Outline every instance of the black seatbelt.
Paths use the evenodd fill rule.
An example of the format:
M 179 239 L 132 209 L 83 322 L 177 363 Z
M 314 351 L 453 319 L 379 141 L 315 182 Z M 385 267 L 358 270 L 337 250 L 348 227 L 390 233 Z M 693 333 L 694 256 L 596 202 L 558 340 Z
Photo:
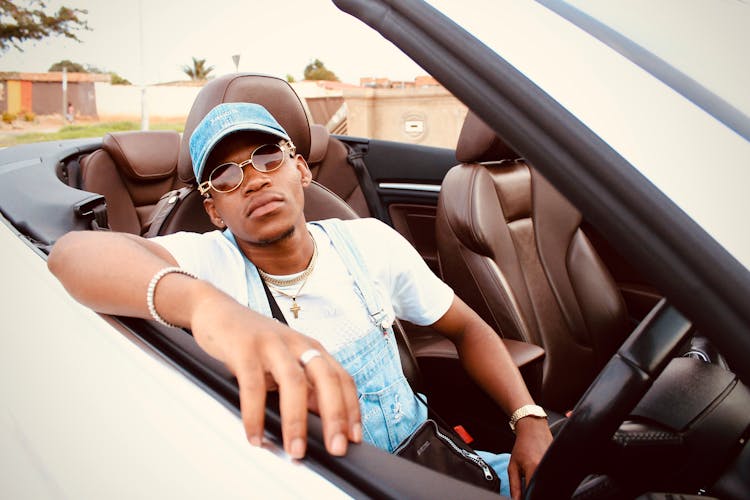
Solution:
M 348 163 L 354 168 L 358 181 L 363 193 L 368 208 L 372 216 L 377 218 L 384 222 L 390 224 L 390 219 L 381 204 L 376 188 L 372 179 L 363 160 L 367 146 L 358 144 L 353 146 L 347 145 L 348 152 L 347 159 Z
M 70 187 L 77 188 L 81 188 L 81 167 L 80 162 L 78 157 L 74 159 L 69 161 L 65 165 L 65 171 L 67 179 L 67 183 Z
M 276 301 L 266 283 L 262 278 L 261 280 L 273 317 L 284 324 L 289 325 L 282 313 Z
M 153 210 L 151 217 L 142 230 L 142 235 L 147 238 L 158 236 L 160 231 L 166 220 L 181 200 L 191 193 L 194 188 L 190 187 L 184 187 L 182 188 L 173 190 L 162 195 Z
M 89 221 L 92 230 L 109 230 L 106 202 L 104 196 L 92 193 L 90 197 L 80 201 L 73 206 L 74 213 L 78 217 Z

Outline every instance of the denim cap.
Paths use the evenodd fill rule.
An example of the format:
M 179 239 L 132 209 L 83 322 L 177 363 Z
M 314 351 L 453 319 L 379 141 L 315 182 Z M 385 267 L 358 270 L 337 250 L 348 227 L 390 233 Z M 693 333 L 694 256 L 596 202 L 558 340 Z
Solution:
M 201 121 L 190 136 L 189 147 L 196 181 L 200 182 L 207 158 L 212 150 L 223 138 L 232 133 L 240 131 L 254 131 L 269 134 L 291 142 L 287 133 L 277 121 L 263 106 L 253 103 L 222 103 L 213 108 Z

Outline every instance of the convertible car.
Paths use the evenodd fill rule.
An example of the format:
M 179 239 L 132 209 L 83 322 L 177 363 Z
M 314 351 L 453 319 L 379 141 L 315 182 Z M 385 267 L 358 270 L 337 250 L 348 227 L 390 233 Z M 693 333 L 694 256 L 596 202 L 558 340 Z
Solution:
M 326 454 L 318 417 L 311 415 L 308 457 L 294 462 L 282 452 L 277 400 L 268 397 L 266 445 L 260 450 L 245 443 L 235 381 L 225 367 L 199 349 L 188 331 L 161 326 L 151 321 L 98 314 L 74 302 L 47 269 L 46 258 L 56 240 L 71 230 L 116 230 L 151 236 L 181 230 L 210 230 L 194 185 L 185 144 L 191 130 L 212 105 L 229 101 L 259 101 L 276 114 L 310 164 L 317 182 L 306 193 L 307 218 L 376 216 L 403 234 L 441 277 L 499 333 L 535 397 L 549 412 L 555 440 L 523 492 L 526 498 L 747 498 L 750 494 L 750 273 L 749 200 L 745 193 L 750 165 L 750 80 L 746 64 L 731 65 L 740 44 L 703 41 L 703 52 L 688 54 L 670 25 L 628 24 L 630 16 L 583 2 L 492 3 L 495 31 L 473 35 L 428 4 L 413 0 L 334 0 L 338 7 L 376 30 L 424 68 L 469 108 L 455 150 L 336 134 L 309 122 L 299 99 L 282 79 L 256 74 L 232 74 L 215 79 L 202 89 L 188 116 L 183 137 L 171 132 L 112 133 L 102 138 L 16 146 L 0 151 L 0 274 L 3 278 L 1 369 L 0 496 L 7 498 L 198 498 L 275 497 L 480 498 L 497 496 L 366 445 L 353 446 L 343 459 Z M 509 451 L 513 443 L 506 416 L 465 377 L 451 344 L 426 329 L 403 323 L 399 336 L 403 365 L 413 387 L 427 394 L 433 411 L 472 434 L 476 450 Z M 730 30 L 750 19 L 747 6 L 724 3 L 701 20 Z M 719 54 L 727 69 L 700 73 Z M 459 11 L 451 14 L 468 28 L 472 18 Z M 685 25 L 682 13 L 675 18 L 675 29 Z

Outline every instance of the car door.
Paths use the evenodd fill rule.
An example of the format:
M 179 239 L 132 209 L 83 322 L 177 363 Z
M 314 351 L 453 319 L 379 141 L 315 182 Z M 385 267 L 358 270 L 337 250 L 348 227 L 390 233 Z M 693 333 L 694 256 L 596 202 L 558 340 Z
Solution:
M 413 245 L 435 273 L 440 275 L 439 271 L 435 238 L 435 215 L 441 181 L 449 169 L 456 164 L 454 149 L 378 139 L 367 139 L 336 136 L 351 148 L 363 154 L 363 164 L 377 194 L 377 201 L 382 209 L 380 219 L 391 225 Z

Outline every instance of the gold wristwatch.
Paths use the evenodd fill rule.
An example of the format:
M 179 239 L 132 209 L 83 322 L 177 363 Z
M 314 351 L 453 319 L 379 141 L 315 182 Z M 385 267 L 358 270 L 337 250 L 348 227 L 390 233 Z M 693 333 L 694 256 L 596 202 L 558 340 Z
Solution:
M 511 416 L 509 423 L 511 429 L 515 434 L 515 428 L 518 421 L 523 418 L 529 416 L 540 418 L 547 418 L 547 414 L 545 412 L 541 407 L 537 405 L 529 404 L 530 405 L 525 405 L 517 409 Z

